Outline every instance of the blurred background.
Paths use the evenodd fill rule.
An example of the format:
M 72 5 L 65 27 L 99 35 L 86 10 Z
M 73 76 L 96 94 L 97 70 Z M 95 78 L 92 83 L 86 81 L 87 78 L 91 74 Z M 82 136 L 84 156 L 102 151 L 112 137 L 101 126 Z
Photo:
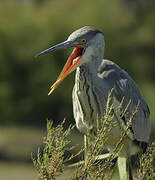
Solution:
M 155 139 L 155 37 L 155 0 L 100 0 L 96 1 L 92 0 L 80 0 L 76 1 L 70 0 L 1 0 L 0 3 L 0 179 L 11 179 L 15 180 L 22 179 L 37 179 L 37 174 L 32 166 L 31 157 L 31 152 L 35 152 L 41 142 L 46 129 L 46 119 L 52 119 L 56 125 L 61 122 L 66 117 L 68 124 L 74 123 L 72 108 L 72 99 L 71 95 L 74 82 L 74 78 L 75 72 L 68 77 L 50 97 L 47 95 L 52 84 L 56 79 L 69 55 L 72 50 L 67 50 L 61 51 L 36 59 L 35 55 L 39 52 L 66 39 L 70 33 L 77 29 L 87 25 L 92 26 L 100 30 L 104 33 L 106 46 L 105 51 L 105 58 L 110 59 L 117 63 L 131 75 L 140 88 L 150 108 L 152 129 L 151 139 Z

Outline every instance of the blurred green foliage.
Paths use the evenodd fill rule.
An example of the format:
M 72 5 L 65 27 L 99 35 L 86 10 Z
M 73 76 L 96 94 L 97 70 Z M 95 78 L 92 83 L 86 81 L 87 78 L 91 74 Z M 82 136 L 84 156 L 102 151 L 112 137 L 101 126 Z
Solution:
M 95 27 L 104 32 L 106 45 L 105 52 L 105 58 L 110 59 L 117 63 L 130 74 L 140 87 L 150 107 L 152 115 L 152 123 L 155 118 L 155 113 L 153 109 L 155 106 L 155 99 L 154 95 L 155 87 L 155 73 L 154 69 L 155 45 L 155 15 L 154 6 L 147 6 L 140 11 L 136 10 L 137 13 L 132 9 L 130 4 L 122 0 L 101 0 L 97 1 L 91 0 L 80 1 L 64 0 L 60 0 L 46 1 L 46 3 L 35 3 L 38 1 L 23 1 L 23 4 L 16 1 L 5 0 L 0 2 L 0 79 L 0 123 L 4 125 L 19 124 L 24 125 L 45 126 L 47 117 L 52 119 L 57 122 L 61 120 L 65 117 L 73 122 L 72 109 L 72 105 L 71 94 L 74 82 L 74 74 L 70 75 L 54 93 L 49 98 L 47 95 L 50 87 L 56 79 L 64 64 L 71 50 L 66 50 L 62 51 L 36 59 L 34 57 L 37 53 L 55 44 L 65 40 L 71 32 L 83 26 L 88 25 Z

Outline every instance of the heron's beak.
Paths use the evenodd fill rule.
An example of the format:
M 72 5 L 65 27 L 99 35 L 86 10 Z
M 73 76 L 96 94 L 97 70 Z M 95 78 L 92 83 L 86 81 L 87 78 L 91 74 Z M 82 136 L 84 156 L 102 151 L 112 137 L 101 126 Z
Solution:
M 83 53 L 84 49 L 83 47 L 78 47 L 80 46 L 75 45 L 73 41 L 66 41 L 62 43 L 61 43 L 46 50 L 45 50 L 37 55 L 38 56 L 40 56 L 51 52 L 58 51 L 56 50 L 72 47 L 74 47 L 72 54 L 71 54 L 66 63 L 64 67 L 57 80 L 51 87 L 51 89 L 49 93 L 48 94 L 48 95 L 52 94 L 52 93 L 63 80 L 64 79 L 73 71 L 80 65 L 80 60 Z

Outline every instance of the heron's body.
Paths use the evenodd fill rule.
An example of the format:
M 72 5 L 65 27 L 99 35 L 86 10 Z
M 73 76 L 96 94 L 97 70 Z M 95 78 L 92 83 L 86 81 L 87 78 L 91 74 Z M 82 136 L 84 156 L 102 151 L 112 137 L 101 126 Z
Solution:
M 73 108 L 74 116 L 76 123 L 77 127 L 82 133 L 86 133 L 88 129 L 89 131 L 96 127 L 96 123 L 97 115 L 100 119 L 104 114 L 106 106 L 108 95 L 112 88 L 113 88 L 114 93 L 112 93 L 112 97 L 115 107 L 119 106 L 124 96 L 124 100 L 121 108 L 126 108 L 131 99 L 131 103 L 128 110 L 128 114 L 126 114 L 123 120 L 125 125 L 131 116 L 139 102 L 139 110 L 136 115 L 132 125 L 131 133 L 131 137 L 128 137 L 125 141 L 125 145 L 123 149 L 123 155 L 127 155 L 136 153 L 139 149 L 133 141 L 135 140 L 143 142 L 148 142 L 149 140 L 150 130 L 149 111 L 148 107 L 141 94 L 138 88 L 130 76 L 117 65 L 111 61 L 107 60 L 101 60 L 101 64 L 99 66 L 96 70 L 96 73 L 92 73 L 91 68 L 89 64 L 85 64 L 78 68 L 76 72 L 75 83 L 73 91 Z M 112 130 L 109 135 L 109 140 L 107 144 L 112 149 L 120 139 L 121 135 L 120 127 L 116 125 Z M 86 78 L 90 76 L 92 78 Z
M 113 89 L 112 96 L 112 103 L 114 104 L 114 108 L 117 108 L 120 104 L 123 98 L 124 98 L 121 111 L 124 111 L 130 101 L 131 102 L 128 108 L 127 112 L 122 118 L 118 116 L 120 123 L 124 123 L 125 127 L 129 119 L 138 104 L 139 108 L 133 120 L 130 135 L 125 139 L 123 152 L 121 155 L 129 156 L 137 151 L 138 147 L 134 145 L 134 141 L 148 143 L 150 134 L 150 116 L 149 109 L 139 90 L 137 86 L 130 76 L 117 65 L 111 61 L 107 60 L 103 60 L 104 58 L 104 37 L 103 33 L 90 27 L 86 26 L 74 32 L 69 36 L 67 40 L 38 54 L 40 55 L 55 51 L 59 49 L 70 47 L 74 47 L 74 51 L 68 59 L 60 75 L 57 80 L 53 85 L 49 94 L 51 94 L 54 90 L 61 82 L 63 79 L 76 69 L 75 85 L 73 91 L 73 110 L 76 123 L 77 127 L 81 132 L 85 133 L 89 130 L 92 130 L 96 125 L 96 119 L 102 117 L 104 114 L 105 109 L 109 92 Z M 109 135 L 110 142 L 109 140 L 107 144 L 111 149 L 118 142 L 121 133 L 120 126 L 118 126 L 113 128 Z

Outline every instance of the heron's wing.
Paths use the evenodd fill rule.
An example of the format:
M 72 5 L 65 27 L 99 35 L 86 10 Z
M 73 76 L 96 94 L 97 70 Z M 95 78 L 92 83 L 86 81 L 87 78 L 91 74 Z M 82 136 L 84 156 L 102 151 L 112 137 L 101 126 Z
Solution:
M 126 107 L 131 100 L 130 106 L 129 104 L 128 110 L 126 114 L 124 119 L 125 123 L 129 120 L 129 118 L 133 112 L 134 112 L 137 105 L 139 104 L 139 108 L 138 112 L 137 112 L 132 124 L 132 129 L 134 133 L 134 136 L 136 140 L 141 141 L 148 142 L 150 134 L 150 114 L 148 106 L 143 98 L 139 89 L 131 77 L 123 70 L 117 65 L 111 61 L 107 60 L 103 60 L 98 70 L 98 76 L 105 82 L 102 84 L 107 84 L 108 87 L 109 85 L 109 89 L 114 87 L 113 94 L 114 97 L 118 103 L 122 103 L 121 102 L 124 97 L 122 108 L 124 111 Z

